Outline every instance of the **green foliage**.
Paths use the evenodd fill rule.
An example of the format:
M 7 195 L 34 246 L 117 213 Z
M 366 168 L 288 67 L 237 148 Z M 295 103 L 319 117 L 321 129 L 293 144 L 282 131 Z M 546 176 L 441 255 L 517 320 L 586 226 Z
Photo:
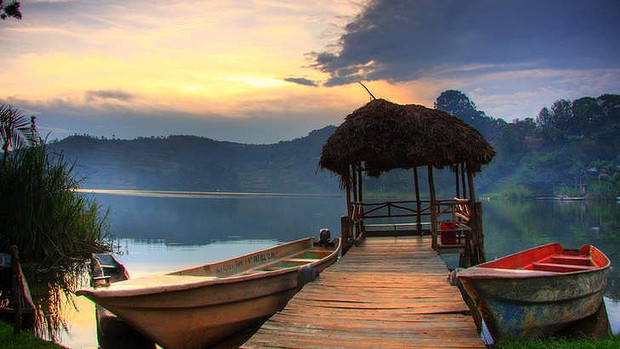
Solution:
M 47 152 L 45 144 L 14 150 L 0 169 L 0 196 L 4 202 L 0 207 L 0 237 L 0 250 L 8 250 L 10 245 L 18 245 L 23 261 L 54 262 L 62 258 L 86 257 L 92 252 L 106 250 L 103 241 L 107 234 L 107 213 L 103 212 L 97 203 L 75 192 L 79 184 L 72 174 L 73 166 L 64 161 L 62 156 L 53 157 Z
M 491 184 L 481 189 L 497 192 L 505 181 L 515 181 L 518 185 L 531 191 L 533 195 L 554 195 L 558 194 L 579 195 L 609 199 L 620 195 L 620 186 L 615 176 L 620 170 L 620 158 L 617 151 L 620 145 L 620 95 L 604 95 L 597 98 L 585 97 L 571 101 L 563 99 L 555 101 L 550 108 L 544 107 L 537 116 L 535 124 L 532 119 L 516 120 L 502 127 L 497 137 L 491 141 L 498 154 L 491 164 L 485 168 L 478 181 Z
M 4 4 L 2 0 L 0 0 L 0 19 L 4 20 L 12 17 L 17 19 L 20 20 L 22 19 L 22 15 L 20 9 L 20 2 L 18 1 L 12 1 L 6 4 Z
M 13 335 L 13 326 L 1 321 L 0 322 L 0 349 L 61 349 L 66 347 L 64 347 L 55 343 L 42 340 L 30 333 L 22 331 L 19 335 Z
M 515 338 L 501 340 L 493 346 L 493 348 L 500 349 L 604 349 L 608 348 L 610 349 L 620 347 L 620 336 L 612 336 L 602 339 L 571 339 L 559 338 L 537 339 Z
M 441 93 L 435 103 L 435 108 L 449 113 L 459 118 L 469 125 L 475 128 L 488 140 L 493 140 L 505 122 L 500 119 L 495 119 L 486 115 L 483 111 L 478 110 L 474 102 L 470 100 L 468 96 L 461 92 L 456 90 L 448 90 Z
M 35 121 L 35 116 L 28 117 L 19 110 L 5 104 L 0 104 L 0 139 L 1 149 L 3 154 L 2 159 L 3 164 L 11 151 L 32 145 L 41 143 L 41 140 L 36 130 Z

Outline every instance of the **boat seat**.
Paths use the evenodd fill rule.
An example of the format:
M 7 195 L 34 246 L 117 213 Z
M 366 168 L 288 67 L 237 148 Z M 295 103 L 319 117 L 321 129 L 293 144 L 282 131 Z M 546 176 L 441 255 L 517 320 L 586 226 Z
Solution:
M 569 272 L 589 270 L 595 269 L 597 267 L 592 266 L 576 265 L 572 265 L 552 263 L 534 262 L 532 264 L 532 268 L 535 270 L 549 271 L 556 272 Z
M 581 256 L 556 255 L 549 256 L 549 262 L 559 264 L 566 264 L 575 265 L 590 266 L 592 265 L 592 261 L 589 257 Z
M 309 258 L 288 258 L 290 259 L 285 259 L 284 262 L 301 263 L 310 263 L 315 261 L 319 261 L 321 259 Z
M 92 277 L 93 282 L 94 281 L 98 281 L 102 280 L 106 281 L 110 279 L 112 277 L 110 276 L 95 276 L 97 277 Z
M 100 267 L 103 269 L 114 269 L 118 267 L 117 265 L 108 265 L 100 264 Z

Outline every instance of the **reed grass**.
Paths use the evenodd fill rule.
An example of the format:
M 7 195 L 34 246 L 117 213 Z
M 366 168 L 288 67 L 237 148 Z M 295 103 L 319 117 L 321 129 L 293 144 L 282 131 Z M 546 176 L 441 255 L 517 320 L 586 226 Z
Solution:
M 17 335 L 13 335 L 13 326 L 1 321 L 0 322 L 0 349 L 19 349 L 28 349 L 32 348 L 41 349 L 62 349 L 67 347 L 59 345 L 55 343 L 43 340 L 28 332 L 23 331 Z
M 518 338 L 502 339 L 492 347 L 495 349 L 605 349 L 620 348 L 620 335 L 616 335 L 598 339 L 584 338 L 575 339 L 565 338 L 556 338 L 536 339 Z
M 5 162 L 0 165 L 0 238 L 0 250 L 8 250 L 10 245 L 18 245 L 21 259 L 27 262 L 54 263 L 59 260 L 87 257 L 91 252 L 100 252 L 108 249 L 105 243 L 109 227 L 107 219 L 108 215 L 95 200 L 75 191 L 79 186 L 79 180 L 74 177 L 74 164 L 68 163 L 61 154 L 52 154 L 48 152 L 45 143 L 41 143 L 34 146 L 18 149 L 12 152 Z

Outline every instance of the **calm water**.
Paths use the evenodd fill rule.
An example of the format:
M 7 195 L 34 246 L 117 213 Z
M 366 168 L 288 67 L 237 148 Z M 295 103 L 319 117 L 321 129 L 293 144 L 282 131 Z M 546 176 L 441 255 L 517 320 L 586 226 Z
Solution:
M 125 193 L 109 192 L 96 194 L 97 201 L 110 208 L 111 227 L 117 238 L 115 248 L 120 252 L 119 258 L 127 267 L 132 277 L 163 271 L 168 271 L 227 258 L 307 236 L 316 236 L 321 227 L 331 228 L 333 237 L 340 234 L 340 217 L 345 211 L 344 199 L 340 197 L 289 195 L 262 195 L 227 193 L 131 192 Z M 586 243 L 594 244 L 606 253 L 612 260 L 613 265 L 620 264 L 620 203 L 601 204 L 578 202 L 531 201 L 523 202 L 490 201 L 483 203 L 483 211 L 487 259 L 493 259 L 537 245 L 557 241 L 568 247 L 577 248 Z M 94 305 L 83 297 L 66 296 L 62 295 L 48 301 L 44 309 L 55 314 L 48 314 L 50 326 L 46 333 L 62 344 L 72 348 L 97 348 Z M 606 302 L 614 333 L 620 322 L 620 277 L 617 269 L 613 267 L 606 295 Z M 77 271 L 77 277 L 69 278 L 71 287 L 88 284 L 88 276 Z M 454 265 L 455 258 L 446 257 L 447 264 Z

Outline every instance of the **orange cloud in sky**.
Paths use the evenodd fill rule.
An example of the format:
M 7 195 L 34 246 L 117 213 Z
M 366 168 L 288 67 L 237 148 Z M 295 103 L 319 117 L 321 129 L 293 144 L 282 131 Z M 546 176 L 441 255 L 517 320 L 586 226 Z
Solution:
M 41 103 L 58 100 L 76 106 L 83 105 L 90 108 L 112 104 L 134 109 L 173 110 L 195 114 L 214 113 L 241 118 L 254 111 L 285 113 L 287 108 L 306 108 L 320 113 L 331 110 L 349 110 L 365 98 L 359 88 L 347 86 L 336 88 L 310 87 L 283 81 L 287 78 L 298 77 L 319 82 L 325 79 L 325 75 L 310 67 L 305 55 L 316 47 L 322 47 L 329 39 L 324 36 L 338 21 L 356 14 L 361 6 L 347 1 L 325 1 L 311 5 L 275 1 L 239 2 L 222 1 L 196 4 L 184 1 L 165 5 L 146 2 L 120 3 L 77 8 L 75 13 L 57 13 L 51 20 L 43 17 L 34 6 L 24 3 L 23 11 L 28 17 L 3 29 L 19 42 L 16 53 L 0 53 L 0 62 L 4 67 L 0 76 L 5 83 L 0 87 L 0 96 Z M 123 91 L 134 97 L 130 101 L 87 98 L 87 91 Z M 72 11 L 70 4 L 66 4 L 65 11 Z

